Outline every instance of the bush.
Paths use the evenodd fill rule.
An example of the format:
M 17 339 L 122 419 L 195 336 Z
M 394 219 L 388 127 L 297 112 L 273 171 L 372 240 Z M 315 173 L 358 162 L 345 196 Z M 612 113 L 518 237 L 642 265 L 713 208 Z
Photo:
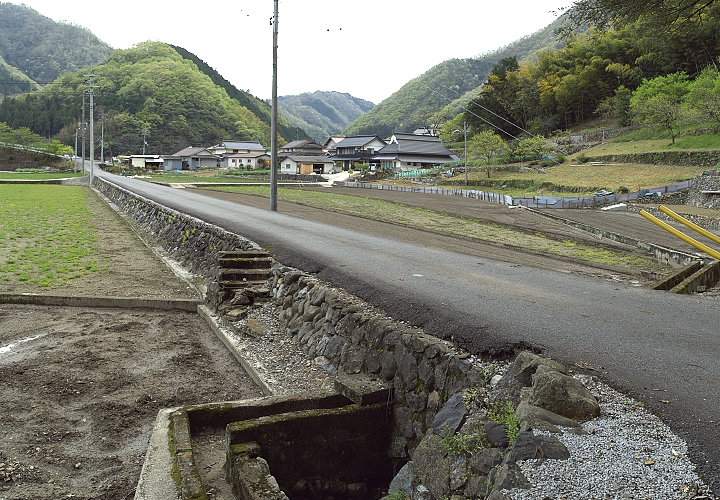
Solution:
M 582 153 L 576 157 L 576 160 L 580 163 L 584 164 L 590 161 L 590 158 L 586 155 L 583 153 Z
M 626 194 L 629 192 L 629 188 L 626 186 L 620 186 L 617 191 L 622 194 Z

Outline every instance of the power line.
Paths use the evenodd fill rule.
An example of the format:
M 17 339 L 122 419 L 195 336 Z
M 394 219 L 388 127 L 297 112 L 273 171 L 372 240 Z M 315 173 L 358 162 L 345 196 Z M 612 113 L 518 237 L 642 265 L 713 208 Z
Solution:
M 519 139 L 519 138 L 503 129 L 486 119 L 480 116 L 464 106 L 458 106 L 466 112 L 471 114 L 482 121 L 486 123 L 492 127 L 515 139 Z M 440 93 L 423 82 L 418 82 L 432 92 L 452 102 L 450 98 Z
M 469 102 L 479 107 L 493 115 L 510 124 L 528 134 L 534 137 L 538 137 L 533 134 L 519 125 L 494 112 L 488 108 L 470 99 Z M 456 90 L 451 87 L 449 87 L 444 84 L 440 82 L 435 82 L 454 93 L 459 97 L 463 96 Z

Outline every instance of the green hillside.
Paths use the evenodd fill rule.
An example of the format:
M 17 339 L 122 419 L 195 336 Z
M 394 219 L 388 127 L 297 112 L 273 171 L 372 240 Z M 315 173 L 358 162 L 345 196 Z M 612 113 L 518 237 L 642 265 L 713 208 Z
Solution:
M 271 116 L 271 109 L 268 103 L 256 97 L 249 93 L 239 89 L 226 80 L 223 76 L 194 54 L 181 47 L 171 45 L 182 57 L 196 64 L 200 71 L 207 75 L 214 83 L 225 90 L 231 98 L 235 99 L 242 105 L 264 121 L 270 124 Z M 281 117 L 278 126 L 279 134 L 289 140 L 296 139 L 310 139 L 311 137 L 306 131 L 307 129 L 300 124 L 294 122 Z
M 565 14 L 543 29 L 495 51 L 467 59 L 451 59 L 435 66 L 419 77 L 409 82 L 396 92 L 351 124 L 346 130 L 345 134 L 378 134 L 385 137 L 397 131 L 407 132 L 426 125 L 441 123 L 460 113 L 473 96 L 477 95 L 494 66 L 503 58 L 514 56 L 521 60 L 532 56 L 536 51 L 547 48 L 554 48 L 560 45 L 554 31 L 566 24 L 567 19 Z
M 354 120 L 374 107 L 373 103 L 353 96 L 349 94 L 330 91 L 317 91 L 312 93 L 305 93 L 298 95 L 280 97 L 280 110 L 283 116 L 296 126 L 308 131 L 312 138 L 319 143 L 323 143 L 332 135 L 338 135 Z
M 17 73 L 9 80 L 23 79 L 18 75 L 23 74 L 28 78 L 40 83 L 52 81 L 65 72 L 94 66 L 107 60 L 113 49 L 85 28 L 69 24 L 57 23 L 26 6 L 0 2 L 0 57 L 5 61 L 6 65 L 16 69 Z M 0 94 L 17 94 L 18 87 L 1 85 Z M 0 61 L 0 77 L 11 71 Z
M 95 87 L 96 118 L 106 115 L 104 130 L 107 151 L 113 154 L 140 153 L 143 148 L 142 130 L 147 130 L 147 153 L 169 154 L 191 145 L 211 145 L 230 138 L 241 140 L 257 140 L 267 145 L 270 138 L 270 124 L 230 97 L 225 89 L 217 85 L 191 61 L 183 57 L 169 45 L 158 42 L 146 42 L 127 50 L 116 50 L 106 63 L 95 66 Z M 0 103 L 0 120 L 15 128 L 25 126 L 42 135 L 56 137 L 66 144 L 74 144 L 76 128 L 86 82 L 87 69 L 73 73 L 66 73 L 43 91 L 23 95 Z

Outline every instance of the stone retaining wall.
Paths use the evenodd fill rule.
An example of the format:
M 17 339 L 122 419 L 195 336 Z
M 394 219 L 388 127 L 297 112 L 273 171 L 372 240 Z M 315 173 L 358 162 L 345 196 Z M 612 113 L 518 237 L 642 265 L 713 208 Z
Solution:
M 219 227 L 168 208 L 146 198 L 137 195 L 95 176 L 94 187 L 121 209 L 145 234 L 149 235 L 176 260 L 192 272 L 211 280 L 217 279 L 218 269 L 218 255 L 219 251 L 260 250 L 259 246 L 253 242 Z
M 284 266 L 276 265 L 273 269 L 273 283 L 274 297 L 282 307 L 281 318 L 288 330 L 311 358 L 331 372 L 341 372 L 350 374 L 369 373 L 391 383 L 394 390 L 394 413 L 395 421 L 391 449 L 392 458 L 407 458 L 431 426 L 435 415 L 452 395 L 472 385 L 485 383 L 490 374 L 483 374 L 472 365 L 467 355 L 456 351 L 452 344 L 384 316 L 343 291 L 326 286 L 314 278 Z
M 273 267 L 272 294 L 282 309 L 281 318 L 290 334 L 299 342 L 310 357 L 330 372 L 352 374 L 367 373 L 391 383 L 394 395 L 394 425 L 391 449 L 392 458 L 406 459 L 430 428 L 435 415 L 452 395 L 472 385 L 485 384 L 490 374 L 484 374 L 474 367 L 466 353 L 459 352 L 448 342 L 426 334 L 421 330 L 398 322 L 374 310 L 366 303 L 341 290 L 332 288 L 297 270 L 277 264 Z M 145 232 L 151 235 L 175 259 L 194 272 L 210 280 L 217 279 L 217 253 L 224 250 L 259 250 L 255 243 L 215 226 L 167 208 L 96 177 L 95 187 L 127 214 Z

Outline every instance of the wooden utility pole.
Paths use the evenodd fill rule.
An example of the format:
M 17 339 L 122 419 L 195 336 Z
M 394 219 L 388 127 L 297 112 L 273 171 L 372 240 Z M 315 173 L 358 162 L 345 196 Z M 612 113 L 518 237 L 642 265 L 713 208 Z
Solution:
M 271 119 L 271 148 L 270 207 L 271 211 L 277 211 L 277 175 L 278 147 L 277 142 L 278 130 L 278 107 L 277 84 L 277 60 L 278 38 L 278 4 L 279 0 L 274 0 L 274 15 L 271 22 L 273 26 L 273 61 Z
M 94 80 L 94 73 L 91 72 L 89 75 L 85 75 L 89 78 L 88 85 L 90 98 L 89 102 L 90 110 L 89 114 L 90 126 L 90 185 L 92 186 L 94 179 L 94 159 L 95 155 L 94 146 L 94 87 L 95 89 Z

